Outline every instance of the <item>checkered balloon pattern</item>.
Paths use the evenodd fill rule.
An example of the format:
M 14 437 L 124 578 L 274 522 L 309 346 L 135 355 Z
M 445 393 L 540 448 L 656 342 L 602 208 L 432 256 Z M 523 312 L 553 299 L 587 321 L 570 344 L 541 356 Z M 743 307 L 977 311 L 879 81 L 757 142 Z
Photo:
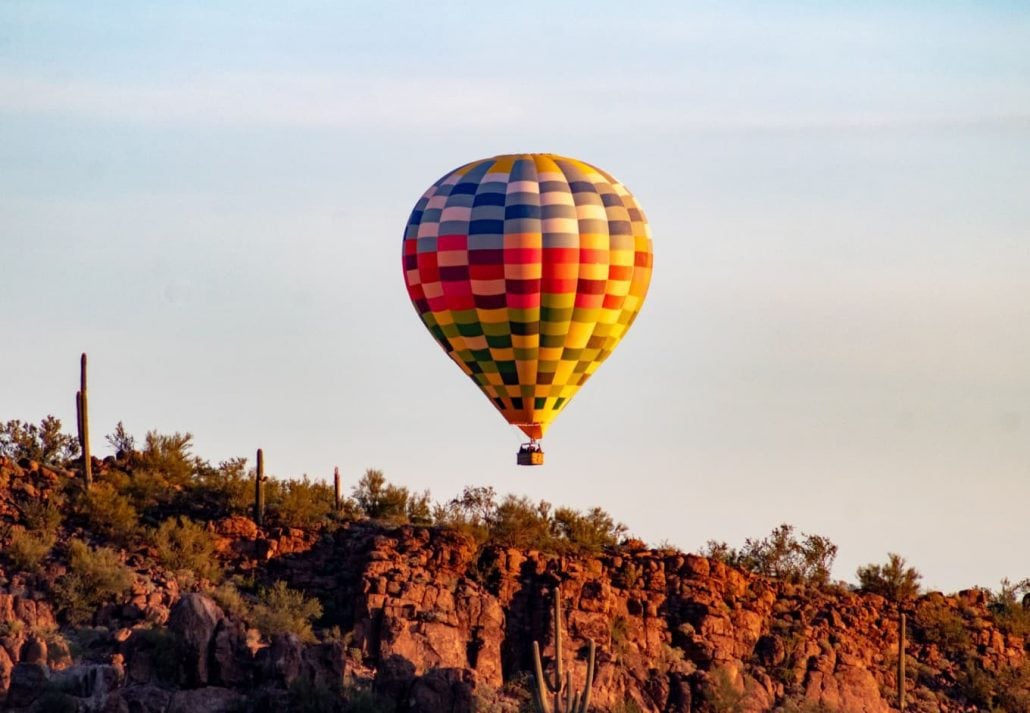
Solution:
M 646 218 L 631 193 L 610 175 L 586 162 L 550 154 L 514 154 L 474 161 L 453 171 L 434 183 L 417 202 L 407 223 L 403 241 L 403 269 L 409 295 L 422 321 L 446 352 L 489 398 L 505 419 L 532 439 L 541 438 L 549 425 L 615 348 L 638 314 L 647 291 L 652 271 L 652 243 Z

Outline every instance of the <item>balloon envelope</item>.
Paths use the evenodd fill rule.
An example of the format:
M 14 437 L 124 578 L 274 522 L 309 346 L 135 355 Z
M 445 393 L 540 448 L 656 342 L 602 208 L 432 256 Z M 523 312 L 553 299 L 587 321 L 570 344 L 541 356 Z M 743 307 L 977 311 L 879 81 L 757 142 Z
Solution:
M 549 425 L 613 350 L 637 316 L 650 283 L 653 248 L 646 218 L 630 192 L 606 172 L 581 161 L 550 154 L 516 154 L 488 158 L 461 166 L 434 183 L 415 204 L 403 236 L 403 269 L 409 295 L 421 319 L 445 351 L 478 386 L 509 423 L 520 428 L 531 439 L 541 438 Z

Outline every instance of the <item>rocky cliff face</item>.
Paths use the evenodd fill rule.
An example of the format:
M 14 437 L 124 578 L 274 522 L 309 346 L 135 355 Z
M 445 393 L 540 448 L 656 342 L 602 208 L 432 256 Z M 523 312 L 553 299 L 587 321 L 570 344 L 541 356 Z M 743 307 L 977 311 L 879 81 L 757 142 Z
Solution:
M 263 529 L 238 516 L 208 523 L 225 566 L 267 582 L 282 580 L 323 602 L 322 642 L 310 643 L 288 634 L 263 641 L 244 619 L 226 614 L 207 594 L 181 591 L 177 581 L 138 553 L 122 552 L 136 576 L 130 597 L 95 611 L 91 626 L 72 627 L 56 616 L 49 593 L 63 574 L 59 563 L 35 579 L 0 574 L 0 708 L 19 710 L 161 712 L 297 710 L 528 711 L 532 641 L 540 641 L 547 666 L 553 650 L 551 595 L 560 586 L 567 668 L 577 689 L 585 683 L 585 642 L 592 638 L 598 649 L 593 701 L 596 711 L 768 711 L 882 713 L 896 709 L 899 607 L 874 595 L 858 594 L 839 587 L 815 588 L 766 579 L 696 555 L 630 545 L 598 556 L 573 557 L 494 547 L 478 549 L 461 533 L 435 528 L 356 522 L 331 530 Z M 984 591 L 972 590 L 948 597 L 934 592 L 908 604 L 908 711 L 986 711 L 985 700 L 1014 713 L 1030 713 L 1030 655 L 1026 639 L 994 622 Z M 0 463 L 0 521 L 15 522 L 26 499 L 44 498 L 64 475 L 35 464 Z
M 661 711 L 719 710 L 768 711 L 787 706 L 813 710 L 886 713 L 895 701 L 899 608 L 874 595 L 862 595 L 840 588 L 814 589 L 750 575 L 697 555 L 642 549 L 586 558 L 563 558 L 538 552 L 491 548 L 477 554 L 467 541 L 453 533 L 407 527 L 391 531 L 351 532 L 274 563 L 283 574 L 340 601 L 341 621 L 355 632 L 352 643 L 376 669 L 380 685 L 402 692 L 426 675 L 442 675 L 461 689 L 499 689 L 529 672 L 532 640 L 538 640 L 550 651 L 550 593 L 560 584 L 567 639 L 573 641 L 573 684 L 582 687 L 585 674 L 583 642 L 592 638 L 600 649 L 592 699 L 599 709 Z M 1027 641 L 992 624 L 984 591 L 972 590 L 950 597 L 932 593 L 910 604 L 908 709 L 924 711 L 976 710 L 961 699 L 971 671 L 1003 672 L 1027 666 Z M 333 562 L 348 562 L 348 571 L 333 573 Z

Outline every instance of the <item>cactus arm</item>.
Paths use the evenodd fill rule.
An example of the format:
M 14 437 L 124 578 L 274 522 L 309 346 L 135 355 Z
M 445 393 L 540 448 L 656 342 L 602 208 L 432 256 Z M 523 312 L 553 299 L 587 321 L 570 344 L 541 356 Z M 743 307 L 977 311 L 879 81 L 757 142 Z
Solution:
M 264 473 L 264 461 L 262 449 L 258 449 L 256 456 L 255 496 L 255 521 L 260 527 L 263 523 L 264 507 L 264 488 L 263 486 L 265 478 Z
M 87 384 L 87 353 L 82 353 L 80 360 L 80 391 L 78 400 L 79 404 L 80 437 L 83 456 L 83 469 L 85 486 L 88 491 L 92 484 L 92 469 L 89 430 Z
M 589 643 L 589 650 L 585 685 L 580 700 L 580 706 L 577 713 L 587 713 L 589 709 L 592 688 L 594 679 L 596 646 L 594 641 L 590 638 Z
M 898 688 L 898 704 L 899 710 L 904 711 L 906 706 L 905 674 L 906 624 L 906 617 L 905 613 L 901 613 L 899 619 L 899 636 L 897 682 Z
M 534 641 L 533 646 L 534 674 L 534 682 L 535 684 L 533 688 L 534 700 L 538 713 L 551 713 L 550 708 L 547 702 L 547 687 L 545 683 L 538 642 Z
M 560 586 L 556 586 L 554 593 L 554 608 L 553 617 L 555 644 L 556 674 L 555 680 L 560 687 L 563 671 L 563 654 L 561 624 L 561 605 Z

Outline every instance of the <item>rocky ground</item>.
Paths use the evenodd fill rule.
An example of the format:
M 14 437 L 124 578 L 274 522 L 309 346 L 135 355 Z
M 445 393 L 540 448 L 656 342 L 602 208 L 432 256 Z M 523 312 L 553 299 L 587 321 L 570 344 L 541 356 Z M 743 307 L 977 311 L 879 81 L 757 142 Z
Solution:
M 262 636 L 244 614 L 224 611 L 206 583 L 186 581 L 155 564 L 147 549 L 120 548 L 134 580 L 124 599 L 99 606 L 86 620 L 72 624 L 54 600 L 68 568 L 54 555 L 33 575 L 0 564 L 0 709 L 22 711 L 92 711 L 144 713 L 227 711 L 529 711 L 533 640 L 542 643 L 546 666 L 552 653 L 551 596 L 560 585 L 567 669 L 576 688 L 584 686 L 586 640 L 593 639 L 598 649 L 592 705 L 602 711 L 784 711 L 882 713 L 896 709 L 899 606 L 875 595 L 855 593 L 842 586 L 810 587 L 763 578 L 704 557 L 630 543 L 599 555 L 575 557 L 491 546 L 479 548 L 462 533 L 432 527 L 398 526 L 359 520 L 330 527 L 266 529 L 239 515 L 207 522 L 224 568 L 260 582 L 284 581 L 323 604 L 314 639 L 291 633 Z M 986 592 L 971 589 L 952 596 L 928 593 L 902 605 L 909 622 L 907 669 L 908 710 L 931 712 L 995 710 L 1030 713 L 1030 642 L 993 616 Z M 0 458 L 0 523 L 22 523 L 28 502 L 44 501 L 76 478 L 75 472 Z M 67 524 L 61 538 L 88 535 Z

